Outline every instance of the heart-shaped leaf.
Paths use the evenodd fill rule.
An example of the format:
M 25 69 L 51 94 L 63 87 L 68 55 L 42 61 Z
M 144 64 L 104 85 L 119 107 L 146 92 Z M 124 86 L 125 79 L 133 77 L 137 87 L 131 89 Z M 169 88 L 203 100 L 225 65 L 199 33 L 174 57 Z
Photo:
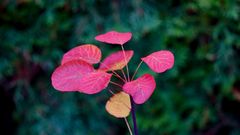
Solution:
M 167 70 L 172 68 L 174 64 L 174 56 L 171 52 L 166 50 L 162 50 L 162 51 L 155 52 L 143 58 L 141 58 L 154 72 L 161 73 L 166 71 Z
M 101 51 L 97 46 L 89 44 L 85 44 L 85 45 L 78 46 L 72 49 L 66 53 L 64 54 L 61 64 L 63 64 L 69 61 L 76 60 L 82 60 L 87 62 L 91 64 L 95 64 L 100 62 L 101 58 Z
M 129 62 L 133 55 L 133 51 L 131 50 L 127 50 L 129 51 L 125 51 L 126 61 L 125 60 L 123 51 L 121 51 L 115 52 L 111 54 L 103 60 L 103 61 L 100 65 L 99 69 L 105 71 L 119 70 L 125 67 L 128 62 Z
M 80 79 L 78 83 L 80 84 L 79 87 L 79 92 L 81 92 L 87 94 L 93 94 L 97 93 L 106 88 L 110 81 L 112 74 L 107 73 L 102 71 L 94 71 L 96 72 L 92 72 L 88 74 L 87 74 Z
M 133 81 L 125 83 L 123 86 L 123 90 L 127 93 L 131 95 L 133 99 L 136 104 L 142 104 L 148 100 L 154 91 L 156 84 L 155 80 L 153 76 L 149 74 L 144 74 L 144 75 Z
M 108 112 L 112 115 L 118 118 L 124 118 L 128 116 L 130 114 L 131 108 L 130 96 L 127 94 L 123 92 L 119 92 L 119 93 L 113 95 L 107 102 L 105 107 L 107 111 Z
M 83 76 L 94 71 L 94 70 L 93 66 L 86 62 L 81 60 L 77 60 L 75 61 L 71 61 L 64 64 L 58 67 L 53 73 L 51 77 L 52 84 L 54 88 L 60 91 L 66 91 L 64 92 L 71 91 L 78 91 L 80 87 L 81 84 L 79 82 Z
M 102 42 L 111 44 L 115 44 L 122 45 L 130 40 L 132 36 L 132 33 L 128 32 L 124 33 L 117 32 L 115 31 L 111 31 L 109 32 L 108 32 L 104 34 L 99 35 L 95 37 L 96 40 Z

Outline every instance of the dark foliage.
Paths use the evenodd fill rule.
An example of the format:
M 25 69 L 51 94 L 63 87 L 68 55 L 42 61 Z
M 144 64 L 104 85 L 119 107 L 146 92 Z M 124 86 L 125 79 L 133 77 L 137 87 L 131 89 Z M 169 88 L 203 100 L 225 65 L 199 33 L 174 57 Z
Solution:
M 78 93 L 62 93 L 55 90 L 51 85 L 50 76 L 54 69 L 59 63 L 64 52 L 79 44 L 92 43 L 104 50 L 104 56 L 119 48 L 94 41 L 94 36 L 110 30 L 129 31 L 133 32 L 133 38 L 125 47 L 136 52 L 130 63 L 130 70 L 132 75 L 141 57 L 161 49 L 170 49 L 175 55 L 176 61 L 173 69 L 163 74 L 156 74 L 149 70 L 146 65 L 142 66 L 138 76 L 148 72 L 156 76 L 158 87 L 150 100 L 146 103 L 137 107 L 137 115 L 140 134 L 155 135 L 164 134 L 183 135 L 189 134 L 204 135 L 240 135 L 240 129 L 240 27 L 240 0 L 166 0 L 162 1 L 154 0 L 145 1 L 141 0 L 79 0 L 0 0 L 0 101 L 1 109 L 0 113 L 1 125 L 1 134 L 38 135 L 103 135 L 128 134 L 123 120 L 114 118 L 105 111 L 105 103 L 110 95 L 107 91 L 91 96 Z

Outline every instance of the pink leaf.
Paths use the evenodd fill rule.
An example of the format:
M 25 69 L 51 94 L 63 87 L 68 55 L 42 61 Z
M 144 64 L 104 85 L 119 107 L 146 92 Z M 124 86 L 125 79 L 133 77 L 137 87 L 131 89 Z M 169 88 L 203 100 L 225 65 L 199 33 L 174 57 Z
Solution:
M 114 31 L 109 31 L 111 32 L 108 32 L 104 34 L 99 35 L 95 37 L 96 40 L 102 42 L 112 44 L 117 44 L 122 45 L 130 40 L 132 36 L 132 33 L 130 32 L 122 33 Z
M 94 71 L 94 70 L 93 66 L 88 63 L 84 61 L 78 60 L 74 61 L 71 61 L 64 64 L 58 67 L 53 73 L 51 77 L 53 87 L 58 90 L 67 92 L 68 91 L 78 91 L 80 87 L 81 84 L 79 82 L 83 76 Z
M 89 44 L 84 44 L 86 45 L 83 45 L 76 47 L 72 49 L 66 53 L 64 54 L 61 64 L 63 64 L 69 61 L 76 60 L 82 60 L 87 62 L 91 64 L 95 64 L 99 62 L 100 62 L 101 56 L 101 51 L 97 46 Z
M 99 68 L 99 69 L 104 71 L 119 70 L 125 67 L 126 65 L 126 63 L 128 63 L 133 55 L 133 51 L 131 50 L 127 50 L 129 51 L 125 51 L 126 61 L 125 63 L 125 60 L 123 51 L 118 51 L 111 54 L 107 57 L 104 59 Z
M 106 88 L 110 81 L 112 74 L 111 74 L 104 72 L 100 71 L 97 71 L 90 73 L 83 77 L 79 80 L 79 84 L 82 84 L 79 87 L 79 92 L 82 92 L 88 94 L 93 94 L 97 93 Z
M 135 103 L 138 104 L 142 104 L 148 100 L 154 91 L 155 87 L 156 87 L 156 83 L 155 82 L 154 77 L 149 74 L 144 74 L 144 75 L 133 81 L 125 83 L 123 86 L 123 89 L 124 91 L 132 96 Z
M 174 64 L 174 56 L 171 52 L 166 50 L 162 50 L 162 51 L 155 52 L 143 58 L 141 58 L 154 72 L 161 73 L 166 71 L 167 70 L 172 68 Z

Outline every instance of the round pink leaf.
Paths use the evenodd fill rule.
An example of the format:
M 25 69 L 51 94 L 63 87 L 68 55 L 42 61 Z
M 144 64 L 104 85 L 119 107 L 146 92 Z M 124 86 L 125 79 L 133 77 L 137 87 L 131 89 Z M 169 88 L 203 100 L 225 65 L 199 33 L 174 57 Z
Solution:
M 88 63 L 84 61 L 78 60 L 74 61 L 71 61 L 64 64 L 58 67 L 53 73 L 51 77 L 52 84 L 54 88 L 60 91 L 68 92 L 69 91 L 78 91 L 81 85 L 79 82 L 83 76 L 94 71 L 94 70 L 93 66 Z
M 78 46 L 72 49 L 66 53 L 64 54 L 61 64 L 63 64 L 69 61 L 76 60 L 82 60 L 87 62 L 91 64 L 95 64 L 100 62 L 101 58 L 101 51 L 97 46 L 89 44 L 85 44 L 85 45 Z
M 100 65 L 99 69 L 105 71 L 119 70 L 125 67 L 128 62 L 129 62 L 132 57 L 134 52 L 131 50 L 126 50 L 128 51 L 124 51 L 125 52 L 126 60 L 125 62 L 125 60 L 123 51 L 119 51 L 115 52 L 111 54 L 103 60 L 103 61 Z
M 156 89 L 156 84 L 155 80 L 153 76 L 149 74 L 144 74 L 144 75 L 133 81 L 125 83 L 123 86 L 123 90 L 127 93 L 131 95 L 133 99 L 136 104 L 142 104 L 148 100 L 154 91 L 155 87 Z
M 111 44 L 115 44 L 122 45 L 130 40 L 132 36 L 132 33 L 130 32 L 122 33 L 114 31 L 109 31 L 111 32 L 108 32 L 104 34 L 99 35 L 95 37 L 96 40 L 102 42 Z
M 171 52 L 166 50 L 162 50 L 162 51 L 155 52 L 143 58 L 141 58 L 154 72 L 161 73 L 166 71 L 167 70 L 172 68 L 174 64 L 174 56 Z
M 107 87 L 110 81 L 112 74 L 107 73 L 102 71 L 97 71 L 90 73 L 82 77 L 80 81 L 79 79 L 79 84 L 82 84 L 79 87 L 79 92 L 85 93 L 88 94 L 94 94 L 99 92 Z

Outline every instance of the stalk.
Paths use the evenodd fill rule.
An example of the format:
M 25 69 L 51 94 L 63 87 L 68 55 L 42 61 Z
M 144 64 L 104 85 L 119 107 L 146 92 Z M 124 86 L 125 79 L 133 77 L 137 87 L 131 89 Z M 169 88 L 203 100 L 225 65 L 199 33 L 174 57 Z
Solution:
M 135 110 L 135 105 L 133 100 L 131 96 L 131 105 L 132 109 L 131 107 L 131 112 L 132 116 L 131 114 L 132 118 L 132 119 L 134 127 L 134 135 L 138 135 L 137 123 L 136 119 Z
M 131 79 L 131 82 L 133 80 L 137 72 L 141 65 L 143 61 L 141 61 L 138 65 Z
M 128 128 L 130 135 L 133 135 L 132 132 L 131 128 L 127 120 L 127 118 L 124 118 L 126 124 Z
M 129 69 L 128 68 L 128 63 L 127 63 L 125 51 L 123 45 L 121 45 L 121 47 L 124 57 L 126 66 L 127 74 L 127 81 L 130 81 Z

